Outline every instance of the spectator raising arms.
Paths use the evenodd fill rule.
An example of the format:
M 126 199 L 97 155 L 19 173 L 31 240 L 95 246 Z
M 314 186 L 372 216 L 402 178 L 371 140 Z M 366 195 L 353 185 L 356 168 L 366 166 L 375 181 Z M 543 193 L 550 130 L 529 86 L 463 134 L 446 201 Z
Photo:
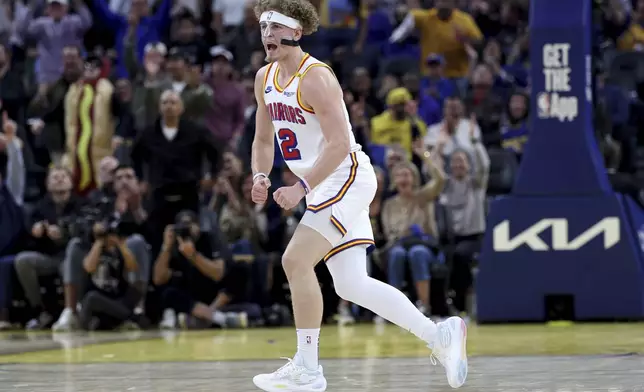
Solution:
M 485 217 L 486 195 L 490 164 L 489 157 L 476 132 L 476 125 L 472 123 L 469 134 L 472 150 L 457 149 L 452 152 L 450 158 L 450 174 L 447 180 L 441 201 L 446 205 L 452 226 L 451 230 L 455 235 L 455 247 L 451 278 L 451 287 L 455 292 L 454 305 L 459 311 L 463 312 L 471 310 L 466 308 L 466 299 L 472 288 L 472 278 L 471 269 L 474 256 L 479 251 L 486 221 Z M 440 145 L 436 147 L 440 152 L 442 148 Z
M 128 51 L 134 51 L 137 62 L 142 63 L 145 48 L 148 43 L 160 41 L 163 33 L 168 29 L 170 22 L 170 11 L 172 0 L 162 0 L 155 14 L 151 16 L 147 0 L 132 0 L 130 11 L 126 17 L 112 11 L 106 0 L 93 0 L 94 9 L 97 17 L 103 24 L 113 31 L 115 37 L 115 45 L 118 56 L 116 66 L 117 77 L 128 77 L 128 72 L 124 61 Z
M 385 201 L 382 211 L 382 223 L 388 246 L 388 264 L 389 284 L 400 289 L 404 280 L 406 262 L 410 265 L 416 293 L 418 300 L 417 306 L 424 313 L 428 314 L 430 303 L 429 294 L 430 264 L 438 259 L 438 234 L 433 208 L 433 203 L 439 196 L 444 186 L 445 176 L 442 169 L 443 165 L 440 155 L 436 153 L 432 159 L 429 152 L 422 146 L 422 142 L 416 142 L 415 153 L 423 160 L 432 180 L 423 186 L 420 185 L 420 175 L 414 165 L 410 162 L 401 162 L 394 166 L 392 172 L 394 185 L 398 194 Z
M 81 0 L 74 0 L 73 4 L 78 14 L 74 15 L 68 15 L 68 0 L 47 0 L 47 15 L 33 20 L 34 5 L 39 0 L 32 0 L 30 9 L 22 23 L 21 31 L 25 38 L 30 38 L 38 41 L 39 70 L 36 74 L 39 83 L 38 96 L 46 95 L 48 86 L 56 81 L 61 75 L 63 70 L 63 48 L 67 46 L 74 46 L 81 47 L 83 43 L 83 35 L 92 25 L 92 17 L 88 9 Z

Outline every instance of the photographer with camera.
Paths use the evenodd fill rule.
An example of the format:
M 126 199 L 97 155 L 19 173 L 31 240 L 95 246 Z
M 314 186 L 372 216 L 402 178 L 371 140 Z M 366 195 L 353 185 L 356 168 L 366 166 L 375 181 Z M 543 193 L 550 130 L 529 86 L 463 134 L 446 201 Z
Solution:
M 34 318 L 27 323 L 27 329 L 38 329 L 52 322 L 52 316 L 44 310 L 38 277 L 52 275 L 60 271 L 66 244 L 69 235 L 67 222 L 72 215 L 81 208 L 82 200 L 72 195 L 72 177 L 70 172 L 61 167 L 53 167 L 49 172 L 46 180 L 47 194 L 37 205 L 31 217 L 31 240 L 30 251 L 25 251 L 18 254 L 15 260 L 15 270 L 19 281 L 23 288 L 26 297 L 34 313 Z
M 56 331 L 70 330 L 78 325 L 77 308 L 78 297 L 84 293 L 84 285 L 87 280 L 87 275 L 83 268 L 83 260 L 90 250 L 95 238 L 101 237 L 105 232 L 109 222 L 114 223 L 120 235 L 126 238 L 125 242 L 128 248 L 132 253 L 138 265 L 138 271 L 130 274 L 130 281 L 142 295 L 136 311 L 141 313 L 150 273 L 150 255 L 147 243 L 141 234 L 142 228 L 147 218 L 147 214 L 142 205 L 140 187 L 133 168 L 127 165 L 121 165 L 117 165 L 109 175 L 101 179 L 106 183 L 112 184 L 112 190 L 102 187 L 92 198 L 93 202 L 89 209 L 81 212 L 76 224 L 78 229 L 66 248 L 63 273 L 65 300 L 65 308 L 52 328 Z
M 242 303 L 246 298 L 250 276 L 249 270 L 243 267 L 242 263 L 233 263 L 227 245 L 216 236 L 200 230 L 198 216 L 190 210 L 185 210 L 177 214 L 174 225 L 169 225 L 165 229 L 162 249 L 155 263 L 153 274 L 153 281 L 162 291 L 162 305 L 165 310 L 160 327 L 170 329 L 176 328 L 176 313 L 191 315 L 204 322 L 209 326 L 213 324 L 222 327 L 233 327 L 242 328 L 247 326 L 247 313 L 224 312 L 225 307 L 234 303 Z
M 127 321 L 131 321 L 142 327 L 146 326 L 142 316 L 134 311 L 142 296 L 141 291 L 129 284 L 126 274 L 137 271 L 138 267 L 135 257 L 129 249 L 124 236 L 119 233 L 119 222 L 115 220 L 109 223 L 107 227 L 97 222 L 94 232 L 96 237 L 89 253 L 83 261 L 83 267 L 86 273 L 90 275 L 89 290 L 82 300 L 81 310 L 79 315 L 80 327 L 86 330 L 112 329 Z

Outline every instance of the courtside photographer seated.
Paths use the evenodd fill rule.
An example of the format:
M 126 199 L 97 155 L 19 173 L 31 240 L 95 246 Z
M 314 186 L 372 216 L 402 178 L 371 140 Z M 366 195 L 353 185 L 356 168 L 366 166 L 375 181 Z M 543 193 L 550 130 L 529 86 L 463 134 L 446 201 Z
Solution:
M 226 308 L 245 301 L 247 295 L 250 278 L 249 271 L 244 263 L 234 263 L 225 242 L 212 233 L 202 232 L 198 223 L 200 218 L 191 210 L 185 210 L 177 214 L 174 225 L 169 225 L 165 228 L 163 246 L 154 266 L 153 281 L 162 291 L 163 320 L 160 328 L 173 329 L 177 327 L 177 313 L 193 316 L 189 321 L 191 326 L 200 327 L 209 327 L 213 325 L 224 327 L 247 327 L 248 315 L 244 312 L 226 312 Z
M 82 263 L 90 251 L 95 239 L 100 237 L 105 232 L 107 223 L 118 220 L 120 232 L 129 250 L 133 255 L 138 266 L 138 271 L 130 273 L 129 280 L 142 295 L 136 313 L 143 313 L 142 305 L 147 288 L 147 283 L 149 279 L 150 255 L 147 243 L 141 234 L 143 225 L 148 217 L 142 205 L 139 183 L 133 168 L 127 165 L 119 164 L 113 157 L 103 159 L 100 167 L 102 187 L 89 197 L 92 203 L 78 213 L 72 224 L 73 237 L 66 246 L 63 273 L 65 300 L 65 308 L 52 328 L 57 331 L 74 329 L 78 325 L 77 310 L 77 300 L 83 296 L 87 275 Z
M 95 239 L 88 254 L 83 261 L 83 267 L 90 276 L 89 289 L 83 299 L 79 316 L 80 325 L 84 330 L 112 329 L 126 322 L 130 322 L 142 327 L 148 326 L 142 316 L 135 312 L 135 308 L 142 297 L 142 293 L 128 282 L 127 273 L 137 271 L 138 267 L 135 257 L 128 247 L 124 233 L 127 223 L 115 218 L 105 224 L 97 223 L 94 232 Z

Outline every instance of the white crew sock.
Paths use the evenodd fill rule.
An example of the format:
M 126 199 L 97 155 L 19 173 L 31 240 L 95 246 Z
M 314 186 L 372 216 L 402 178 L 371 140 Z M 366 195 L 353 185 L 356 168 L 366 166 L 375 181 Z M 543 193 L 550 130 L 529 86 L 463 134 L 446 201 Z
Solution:
M 315 329 L 297 329 L 297 352 L 296 356 L 301 362 L 300 364 L 310 370 L 318 370 L 318 358 L 319 342 L 320 328 Z

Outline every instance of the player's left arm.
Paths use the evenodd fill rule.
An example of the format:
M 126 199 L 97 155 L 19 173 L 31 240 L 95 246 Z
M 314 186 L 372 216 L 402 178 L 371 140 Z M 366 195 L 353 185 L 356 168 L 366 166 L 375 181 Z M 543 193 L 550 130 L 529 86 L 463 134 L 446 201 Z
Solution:
M 321 154 L 305 179 L 312 190 L 333 173 L 350 153 L 350 144 L 348 122 L 344 113 L 344 103 L 342 90 L 334 74 L 325 67 L 321 66 L 312 68 L 306 73 L 306 77 L 302 78 L 300 88 L 302 99 L 314 110 L 321 127 L 324 138 L 326 142 Z

